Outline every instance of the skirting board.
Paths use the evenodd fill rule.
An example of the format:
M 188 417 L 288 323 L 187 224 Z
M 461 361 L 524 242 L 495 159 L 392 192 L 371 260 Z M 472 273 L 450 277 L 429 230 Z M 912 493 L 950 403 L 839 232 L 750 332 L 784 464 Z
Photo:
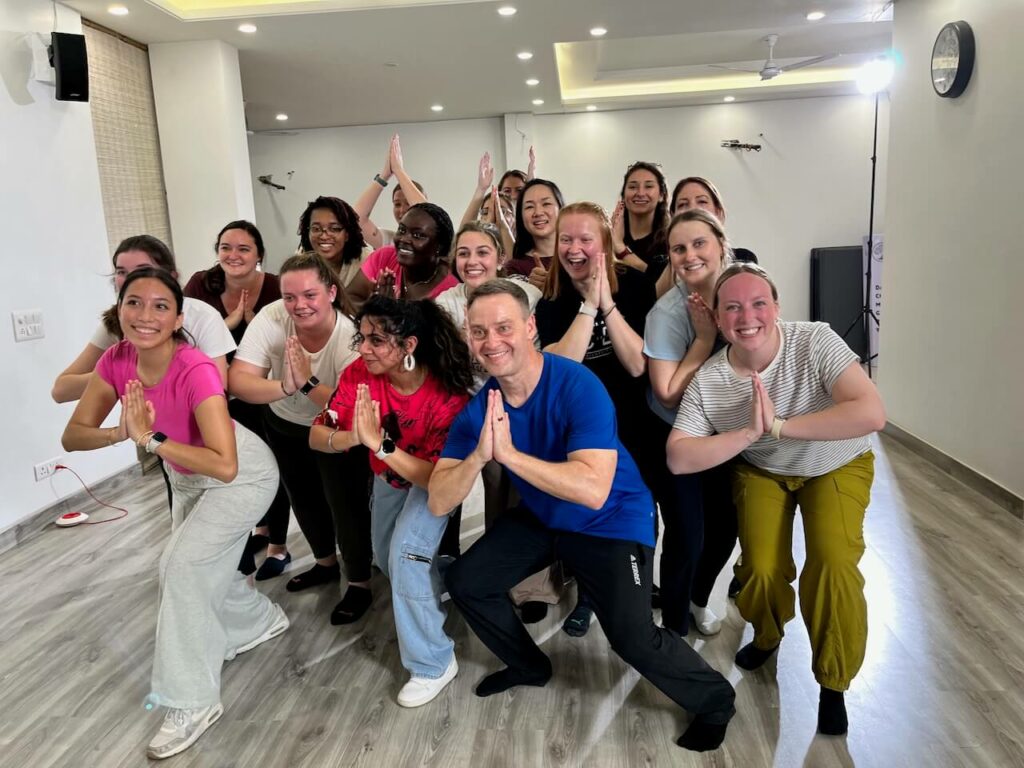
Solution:
M 912 451 L 941 469 L 945 472 L 1008 511 L 1017 519 L 1024 519 L 1024 500 L 1007 489 L 928 443 L 888 421 L 882 432 L 900 442 Z
M 5 552 L 34 537 L 50 527 L 55 527 L 54 521 L 58 516 L 74 510 L 82 510 L 91 514 L 99 506 L 81 489 L 66 499 L 59 501 L 0 533 L 0 554 Z M 135 464 L 130 467 L 111 476 L 95 484 L 92 489 L 97 497 L 105 500 L 116 499 L 120 491 L 138 481 L 143 476 L 143 467 L 139 464 Z

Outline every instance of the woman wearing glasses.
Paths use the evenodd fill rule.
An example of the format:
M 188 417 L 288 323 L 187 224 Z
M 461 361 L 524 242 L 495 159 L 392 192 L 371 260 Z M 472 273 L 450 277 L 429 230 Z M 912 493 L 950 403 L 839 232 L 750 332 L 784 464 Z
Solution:
M 314 252 L 326 261 L 337 275 L 342 286 L 347 285 L 357 273 L 365 260 L 364 250 L 366 246 L 358 215 L 348 203 L 336 197 L 321 196 L 309 204 L 301 216 L 298 233 L 300 237 L 300 252 Z

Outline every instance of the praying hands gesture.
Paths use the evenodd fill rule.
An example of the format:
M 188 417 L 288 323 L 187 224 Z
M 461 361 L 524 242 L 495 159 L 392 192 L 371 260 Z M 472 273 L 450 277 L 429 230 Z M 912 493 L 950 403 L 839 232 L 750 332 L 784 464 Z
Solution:
M 474 452 L 481 463 L 485 464 L 492 459 L 502 464 L 506 464 L 516 453 L 516 449 L 512 441 L 508 418 L 504 408 L 501 390 L 495 389 L 488 393 L 487 409 L 477 446 Z
M 151 432 L 155 421 L 155 411 L 151 402 L 147 401 L 144 396 L 143 386 L 139 380 L 129 380 L 126 385 L 125 394 L 121 397 L 122 407 L 122 423 L 128 437 L 137 443 L 141 437 Z
M 697 291 L 688 296 L 687 305 L 689 316 L 697 338 L 709 344 L 713 345 L 718 333 L 717 323 L 712 310 Z
M 224 322 L 230 330 L 234 330 L 244 319 L 247 323 L 250 322 L 254 314 L 248 306 L 248 291 L 243 288 L 237 306 L 224 318 Z
M 490 157 L 489 152 L 485 152 L 479 161 L 477 188 L 477 193 L 482 197 L 486 195 L 489 189 L 493 186 L 494 172 Z
M 775 408 L 757 372 L 752 372 L 751 377 L 752 394 L 750 420 L 744 430 L 750 443 L 756 442 L 762 435 L 769 434 L 776 416 Z
M 371 399 L 368 386 L 364 384 L 358 384 L 355 405 L 352 422 L 352 437 L 374 453 L 381 448 L 382 442 L 380 403 Z
M 378 296 L 382 296 L 392 298 L 396 298 L 396 280 L 395 273 L 389 267 L 380 272 L 377 279 L 374 284 L 373 293 Z
M 286 339 L 285 350 L 285 385 L 287 390 L 292 393 L 304 386 L 312 375 L 312 370 L 310 358 L 303 349 L 297 337 L 293 335 Z

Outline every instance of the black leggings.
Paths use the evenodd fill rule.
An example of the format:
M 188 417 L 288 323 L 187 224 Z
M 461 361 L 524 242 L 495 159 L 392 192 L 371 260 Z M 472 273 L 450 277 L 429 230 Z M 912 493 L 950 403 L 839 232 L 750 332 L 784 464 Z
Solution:
M 268 407 L 264 405 L 263 413 L 268 443 L 278 462 L 282 480 L 295 515 L 316 559 L 324 559 L 332 556 L 340 549 L 348 581 L 368 581 L 371 576 L 372 549 L 370 531 L 370 485 L 372 478 L 369 467 L 368 451 L 361 445 L 339 454 L 326 454 L 309 448 L 309 426 L 291 423 L 275 415 Z

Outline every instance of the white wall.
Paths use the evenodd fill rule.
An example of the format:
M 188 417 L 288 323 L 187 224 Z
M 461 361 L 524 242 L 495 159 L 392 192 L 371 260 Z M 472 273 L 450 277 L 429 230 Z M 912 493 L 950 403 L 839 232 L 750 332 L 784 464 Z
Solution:
M 193 272 L 214 264 L 214 242 L 221 227 L 231 220 L 253 218 L 253 180 L 250 171 L 237 49 L 219 40 L 155 44 L 148 47 L 173 247 L 182 281 L 186 282 Z
M 88 453 L 64 455 L 58 440 L 73 408 L 55 405 L 48 394 L 54 377 L 79 353 L 95 326 L 99 313 L 113 302 L 110 259 L 105 229 L 89 104 L 54 101 L 54 88 L 31 80 L 30 36 L 53 31 L 54 5 L 48 0 L 0 0 L 0 180 L 0 273 L 0 357 L 4 362 L 0 386 L 0 418 L 3 434 L 0 449 L 0 532 L 79 488 L 75 479 L 64 471 L 52 482 L 34 482 L 32 465 L 60 455 L 90 483 L 131 465 L 135 453 L 126 446 Z M 46 338 L 15 344 L 9 317 L 12 309 L 43 309 Z M 81 32 L 80 18 L 59 4 L 57 31 Z
M 886 328 L 881 337 L 882 389 L 892 422 L 1024 497 L 1024 343 L 1021 339 L 1024 325 L 1024 261 L 1020 254 L 1020 190 L 1024 156 L 1020 143 L 1024 130 L 1024 108 L 1019 97 L 1021 62 L 1019 30 L 1024 29 L 1024 7 L 1019 0 L 899 0 L 894 9 L 894 45 L 905 61 L 893 85 L 888 225 L 886 236 Z M 966 92 L 959 99 L 940 99 L 934 94 L 928 75 L 933 39 L 944 24 L 961 18 L 972 24 L 977 45 L 976 67 Z
M 867 233 L 873 102 L 858 96 L 677 108 L 538 116 L 527 122 L 528 136 L 505 136 L 504 121 L 497 119 L 320 129 L 287 135 L 257 134 L 249 139 L 253 176 L 269 173 L 289 188 L 281 192 L 256 184 L 256 219 L 269 245 L 271 269 L 295 249 L 297 219 L 306 203 L 318 194 L 336 194 L 352 202 L 380 166 L 391 132 L 400 132 L 407 168 L 427 187 L 430 197 L 459 221 L 473 188 L 479 156 L 488 149 L 499 172 L 504 168 L 505 147 L 536 144 L 539 176 L 557 181 L 569 201 L 590 198 L 610 207 L 615 203 L 626 166 L 638 159 L 662 162 L 670 187 L 685 174 L 710 177 L 722 190 L 728 210 L 727 229 L 735 244 L 752 249 L 779 280 L 785 317 L 804 320 L 809 313 L 809 252 L 812 247 L 858 244 Z M 886 155 L 880 151 L 876 231 L 884 231 Z M 762 143 L 762 152 L 738 152 L 719 147 L 722 139 Z M 376 223 L 391 226 L 390 197 L 385 192 L 375 212 Z M 885 147 L 889 104 L 883 99 L 880 115 L 880 146 Z
M 424 185 L 431 201 L 443 206 L 457 226 L 475 186 L 479 159 L 485 151 L 490 151 L 495 168 L 504 169 L 502 121 L 498 118 L 383 125 L 260 133 L 251 136 L 249 143 L 257 223 L 266 242 L 268 268 L 272 271 L 294 252 L 298 242 L 297 228 L 299 217 L 308 203 L 320 195 L 334 195 L 353 203 L 376 173 L 381 171 L 391 136 L 399 132 L 407 172 Z M 393 179 L 389 188 L 383 191 L 372 218 L 378 226 L 391 229 L 396 226 L 391 209 L 391 193 L 396 183 Z M 272 174 L 274 182 L 287 186 L 283 192 L 254 181 L 258 176 Z

